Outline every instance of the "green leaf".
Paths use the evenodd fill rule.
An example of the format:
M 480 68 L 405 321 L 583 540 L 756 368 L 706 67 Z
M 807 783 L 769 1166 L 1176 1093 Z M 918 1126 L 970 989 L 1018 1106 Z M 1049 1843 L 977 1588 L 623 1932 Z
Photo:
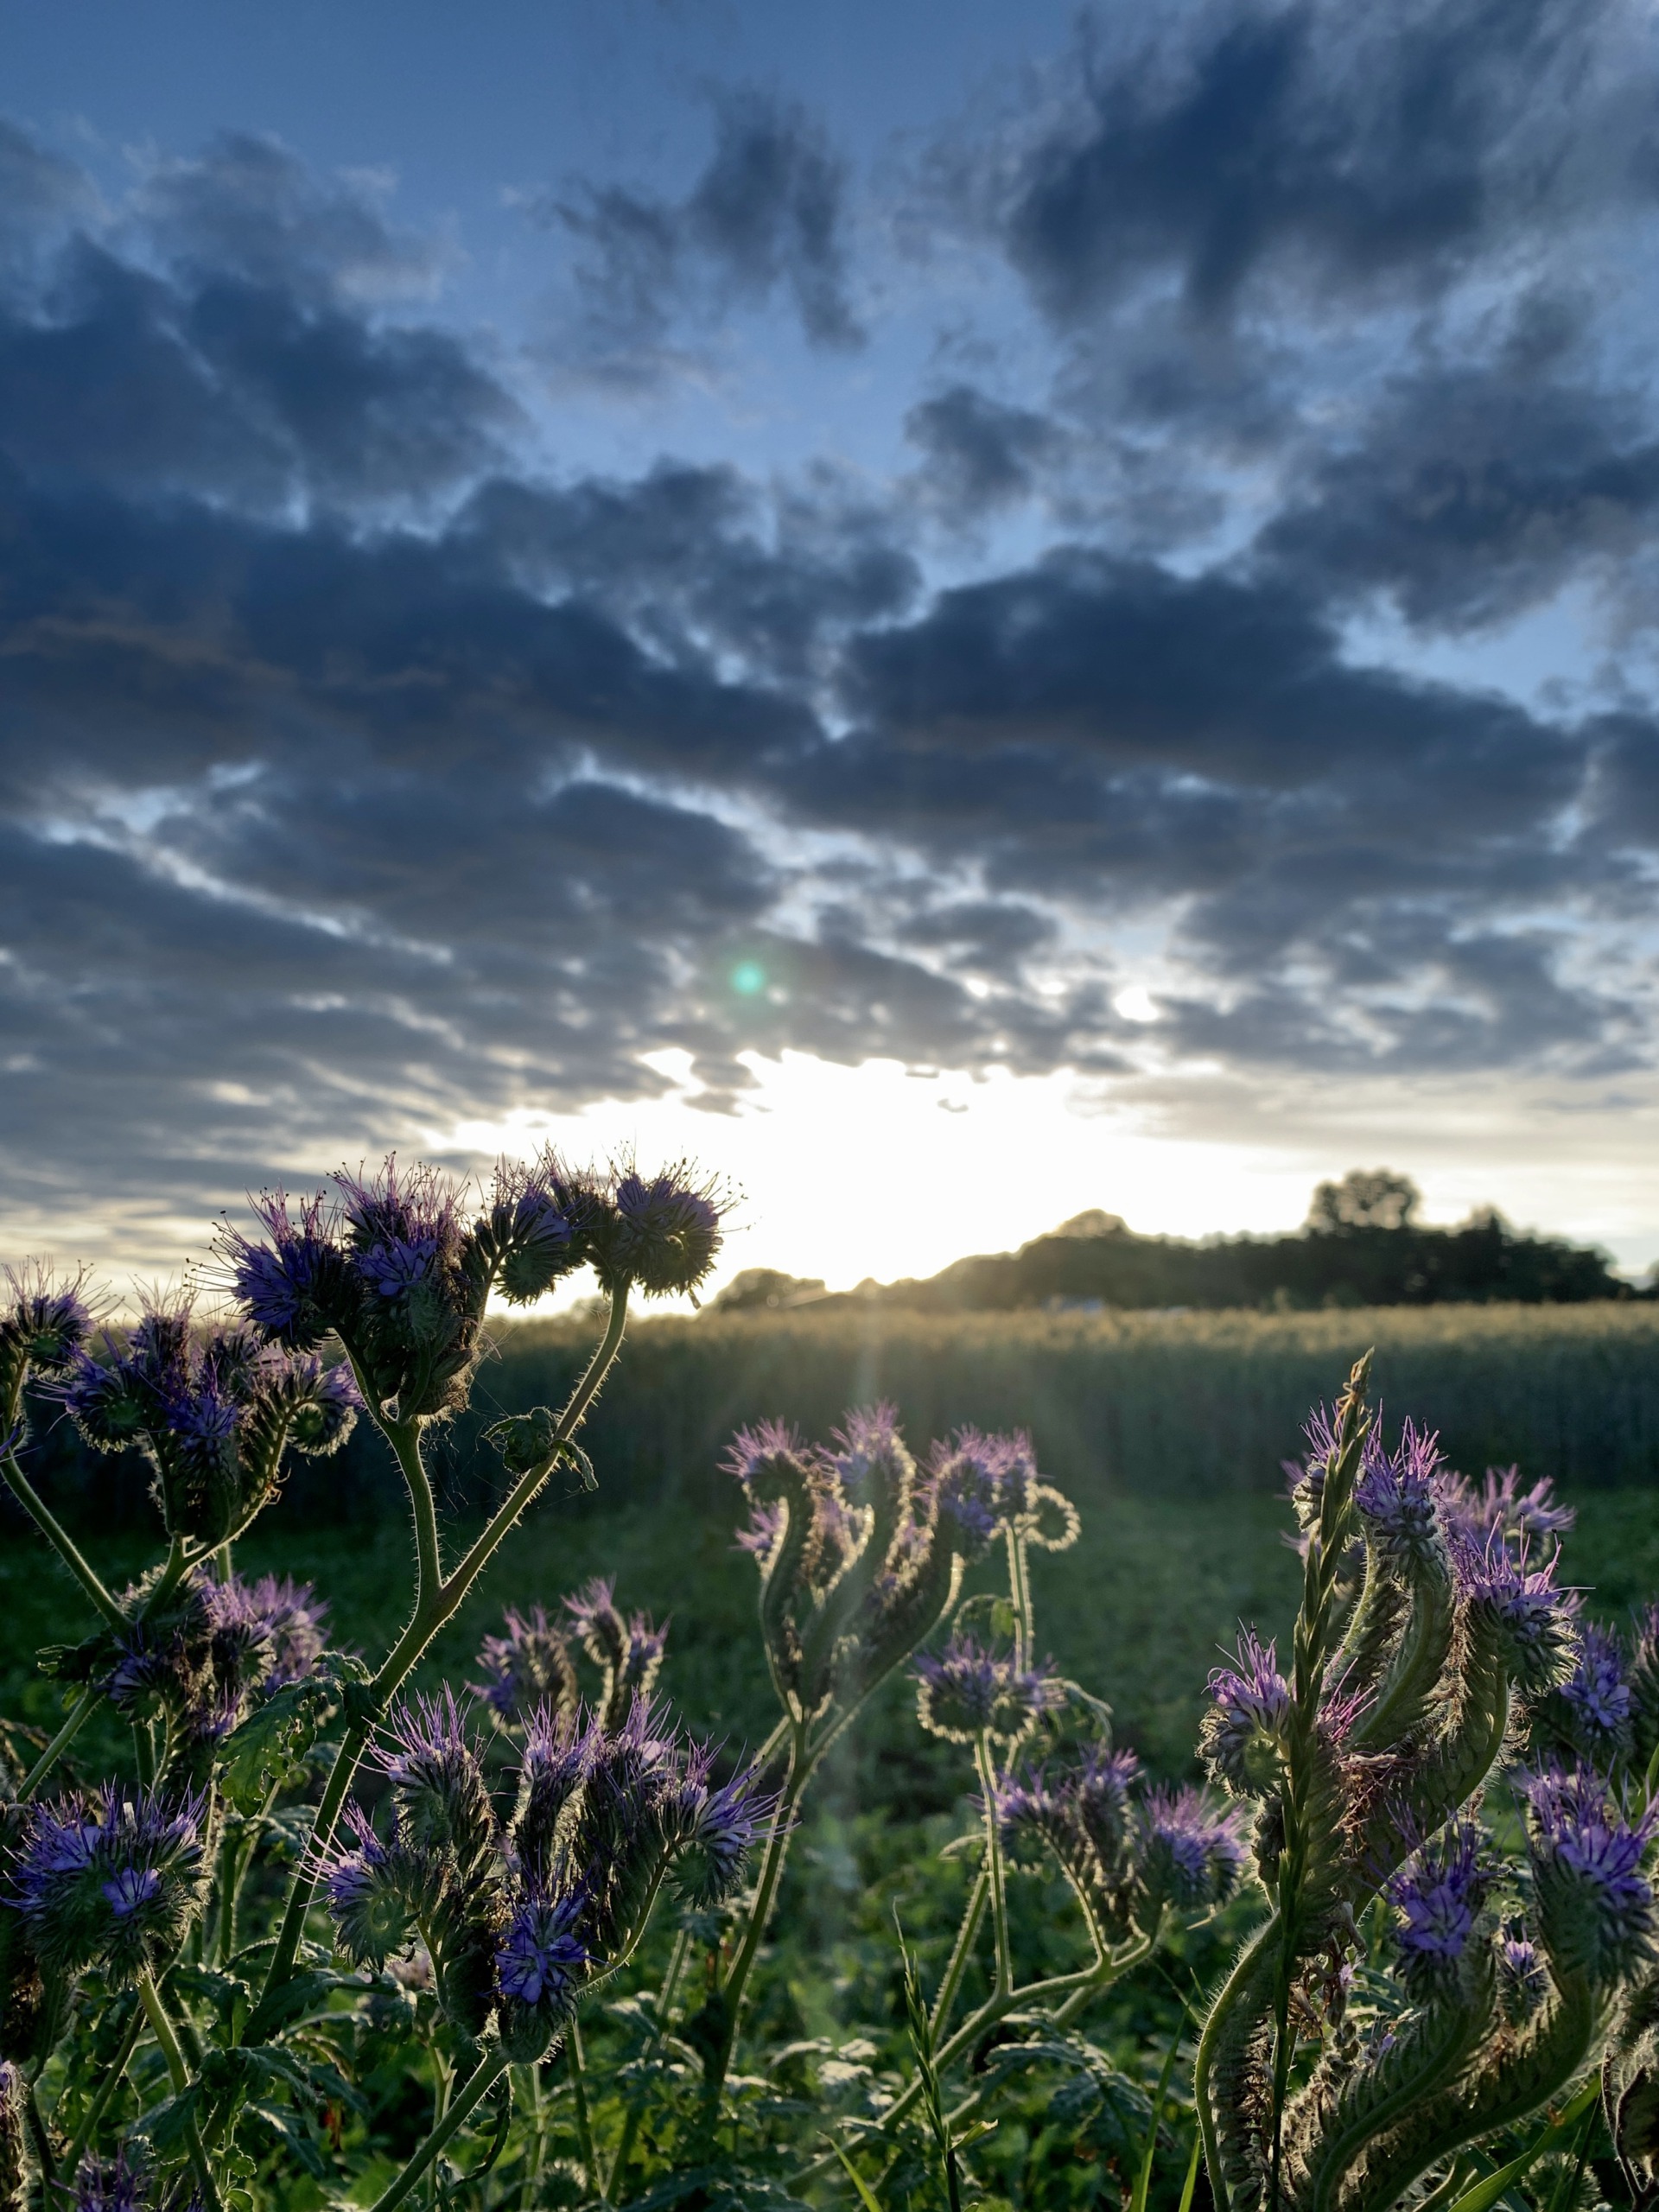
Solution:
M 1179 2207 L 1179 2212 L 1190 2212 L 1195 2194 L 1201 2151 L 1201 2136 L 1195 2129 L 1192 2146 Z
M 1491 2212 L 1491 2209 L 1525 2174 L 1539 2156 L 1563 2144 L 1600 2094 L 1599 2078 L 1586 2082 L 1556 2118 L 1548 2122 L 1524 2152 L 1493 2173 L 1484 2177 L 1458 2198 L 1447 2212 Z
M 857 2171 L 847 2152 L 839 2143 L 832 2142 L 831 2145 L 854 2185 L 861 2202 L 868 2212 L 883 2212 L 879 2202 Z
M 1129 2212 L 1146 2212 L 1162 2109 L 1186 2021 L 1185 2010 L 1161 2067 L 1143 2152 L 1130 2201 Z

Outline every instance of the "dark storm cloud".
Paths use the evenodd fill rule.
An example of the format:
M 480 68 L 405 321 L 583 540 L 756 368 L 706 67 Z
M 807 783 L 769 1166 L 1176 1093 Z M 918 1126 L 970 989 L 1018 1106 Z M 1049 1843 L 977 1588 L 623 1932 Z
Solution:
M 1050 123 L 1027 131 L 989 212 L 1014 264 L 1048 315 L 1065 322 L 1115 303 L 1144 277 L 1173 272 L 1196 315 L 1224 315 L 1259 278 L 1281 274 L 1343 290 L 1389 285 L 1430 296 L 1481 251 L 1507 247 L 1520 226 L 1567 226 L 1616 200 L 1649 201 L 1655 181 L 1643 103 L 1606 69 L 1605 29 L 1629 25 L 1621 10 L 1572 0 L 1438 0 L 1367 15 L 1326 5 L 1198 10 L 1135 52 L 1084 41 L 1072 95 Z
M 1131 443 L 1091 403 L 1079 351 L 1053 404 L 1014 406 L 963 379 L 933 385 L 904 418 L 921 466 L 890 486 L 824 465 L 764 486 L 736 467 L 666 459 L 628 479 L 537 468 L 505 373 L 417 306 L 442 258 L 392 228 L 369 187 L 317 180 L 270 141 L 227 139 L 197 162 L 152 169 L 119 210 L 22 137 L 0 139 L 16 239 L 0 318 L 0 1179 L 200 1200 L 311 1154 L 486 1114 L 661 1089 L 642 1055 L 682 1051 L 718 1109 L 748 1083 L 745 1051 L 1110 1075 L 1149 1046 L 1309 1068 L 1607 1067 L 1646 1052 L 1638 980 L 1610 957 L 1587 986 L 1572 932 L 1641 924 L 1659 834 L 1659 737 L 1638 708 L 1569 726 L 1505 699 L 1357 662 L 1339 626 L 1347 603 L 1381 589 L 1416 624 L 1471 627 L 1642 551 L 1656 470 L 1641 399 L 1609 396 L 1582 310 L 1486 336 L 1449 369 L 1427 334 L 1335 411 L 1210 326 L 1166 410 L 1171 444 Z M 1332 67 L 1323 18 L 1242 16 L 1198 42 L 1186 78 L 1100 78 L 1093 113 L 1129 114 L 1127 255 L 1154 235 L 1195 299 L 1218 308 L 1292 251 L 1431 277 L 1484 246 L 1501 102 L 1525 91 L 1517 60 L 1572 48 L 1547 22 L 1455 10 L 1405 28 L 1392 86 L 1365 86 L 1362 35 L 1344 66 L 1383 118 L 1355 131 L 1348 207 L 1311 228 L 1286 212 L 1314 176 L 1309 86 Z M 820 343 L 851 338 L 844 174 L 798 111 L 747 97 L 720 109 L 715 158 L 683 200 L 574 199 L 623 322 L 630 283 L 690 319 L 737 299 L 784 299 Z M 1212 179 L 1174 227 L 1146 212 L 1250 43 L 1268 148 L 1241 137 L 1243 245 L 1221 254 Z M 1094 534 L 934 592 L 916 552 L 918 514 L 982 526 L 1023 501 L 1043 531 Z M 1189 553 L 1224 507 L 1181 442 L 1196 430 L 1261 471 L 1257 524 L 1223 563 Z M 1114 938 L 1128 923 L 1162 941 L 1179 975 L 1153 1032 L 1116 1015 Z M 1427 91 L 1426 171 L 1382 188 L 1379 146 L 1398 144 L 1407 78 L 1433 52 L 1451 73 Z M 1177 360 L 1176 318 L 1160 310 L 1127 360 Z M 1479 174 L 1479 207 L 1465 207 L 1439 171 L 1456 156 Z M 1142 556 L 1154 505 L 1181 567 Z M 1121 298 L 1116 264 L 1077 295 Z M 1491 48 L 1484 77 L 1451 34 Z
M 688 194 L 679 201 L 582 180 L 569 191 L 533 203 L 537 219 L 556 223 L 581 244 L 575 280 L 583 313 L 577 346 L 591 368 L 624 381 L 650 376 L 679 317 L 701 325 L 739 302 L 762 304 L 778 294 L 788 297 L 807 340 L 816 346 L 845 350 L 862 344 L 864 335 L 849 302 L 846 166 L 803 106 L 772 93 L 749 89 L 721 93 L 715 102 L 715 143 L 710 160 Z

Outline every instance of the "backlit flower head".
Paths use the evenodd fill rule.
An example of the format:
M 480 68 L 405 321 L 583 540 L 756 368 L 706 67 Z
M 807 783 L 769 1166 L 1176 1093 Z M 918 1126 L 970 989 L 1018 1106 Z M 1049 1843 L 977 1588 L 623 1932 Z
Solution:
M 940 1654 L 918 1654 L 912 1669 L 918 1685 L 918 1716 L 925 1730 L 950 1740 L 969 1743 L 987 1733 L 1007 1743 L 1018 1742 L 1060 1702 L 1064 1694 L 1051 1669 L 1016 1669 L 1010 1660 L 1000 1658 L 973 1639 L 957 1634 Z
M 1406 1867 L 1389 1885 L 1388 1894 L 1401 1913 L 1395 1936 L 1408 1989 L 1420 1999 L 1451 1985 L 1448 1969 L 1462 1958 L 1474 1937 L 1478 1919 L 1491 1886 L 1491 1872 L 1486 1862 L 1480 1831 L 1471 1822 L 1456 1822 L 1416 1852 Z
M 702 1177 L 683 1160 L 648 1179 L 630 1166 L 617 1175 L 613 1195 L 613 1212 L 602 1249 L 594 1255 L 601 1286 L 609 1291 L 623 1281 L 631 1282 L 650 1297 L 695 1293 L 710 1272 L 721 1243 L 721 1221 L 731 1201 L 715 1179 Z
M 580 1891 L 553 1902 L 531 1894 L 519 1904 L 501 1937 L 494 1958 L 496 1987 L 501 2007 L 501 2030 L 510 2049 L 532 2044 L 538 2056 L 563 2021 L 570 2016 L 592 1956 L 579 1934 L 586 1898 Z
M 1530 1548 L 1556 1540 L 1573 1528 L 1576 1517 L 1573 1509 L 1554 1503 L 1552 1481 L 1545 1477 L 1523 1490 L 1516 1465 L 1505 1470 L 1488 1469 L 1478 1488 L 1466 1478 L 1442 1470 L 1437 1478 L 1446 1522 L 1481 1550 L 1495 1537 L 1503 1544 Z
M 1579 1637 L 1569 1594 L 1555 1586 L 1556 1556 L 1553 1555 L 1538 1569 L 1529 1566 L 1524 1552 L 1510 1548 L 1496 1529 L 1481 1542 L 1454 1531 L 1451 1552 L 1460 1592 L 1469 1605 L 1480 1611 L 1499 1629 L 1508 1659 L 1522 1689 L 1535 1694 L 1565 1686 L 1579 1658 Z
M 1173 1789 L 1160 1787 L 1149 1791 L 1140 1811 L 1142 1843 L 1140 1875 L 1149 1897 L 1186 1911 L 1224 1904 L 1236 1891 L 1246 1856 L 1241 1808 L 1219 1808 L 1202 1791 L 1189 1788 Z
M 86 1296 L 85 1273 L 59 1278 L 44 1262 L 27 1261 L 19 1268 L 6 1267 L 0 1274 L 0 1405 L 13 1406 L 27 1375 L 59 1375 L 86 1342 L 93 1326 L 93 1315 Z
M 1659 1821 L 1659 1802 L 1630 1824 L 1616 1808 L 1601 1778 L 1581 1763 L 1570 1768 L 1551 1764 L 1522 1777 L 1540 1933 L 1557 1973 L 1581 1970 L 1605 1985 L 1631 1971 L 1651 1955 L 1654 1928 L 1653 1897 L 1642 1865 Z
M 467 1871 L 484 1864 L 493 1849 L 497 1824 L 476 1751 L 454 1693 L 447 1685 L 435 1695 L 422 1694 L 398 1703 L 389 1715 L 384 1739 L 374 1747 L 374 1757 L 391 1783 L 398 1810 L 401 1834 L 414 1850 L 447 1852 Z
M 1212 1702 L 1201 1724 L 1198 1745 L 1200 1757 L 1216 1779 L 1238 1795 L 1265 1796 L 1276 1787 L 1281 1777 L 1282 1745 L 1292 1707 L 1291 1688 L 1277 1669 L 1275 1643 L 1262 1646 L 1252 1630 L 1243 1630 L 1235 1666 L 1213 1670 L 1208 1682 Z
M 202 1798 L 166 1799 L 155 1791 L 143 1796 L 112 1783 L 86 1797 L 68 1797 L 35 1811 L 28 1845 L 15 1873 L 16 1886 L 34 1947 L 45 1965 L 67 1976 L 97 1964 L 118 1985 L 168 1962 L 177 1953 L 201 1904 L 206 1879 L 206 1802 Z
M 340 1949 L 356 1964 L 383 1967 L 387 1957 L 414 1941 L 414 1889 L 400 1842 L 383 1840 L 361 1808 L 353 1803 L 346 1808 L 340 1833 L 316 1867 Z
M 665 1815 L 674 1843 L 673 1880 L 680 1897 L 696 1909 L 708 1909 L 732 1896 L 741 1885 L 750 1853 L 768 1831 L 776 1812 L 776 1797 L 760 1789 L 758 1770 L 747 1768 L 717 1789 L 709 1786 L 709 1754 L 700 1745 L 690 1750 Z
M 257 1242 L 227 1224 L 219 1231 L 215 1246 L 234 1295 L 256 1326 L 271 1340 L 292 1351 L 313 1351 L 355 1310 L 356 1286 L 345 1248 L 340 1211 L 321 1193 L 293 1200 L 280 1188 L 251 1202 L 265 1236 Z
M 537 1605 L 524 1615 L 509 1607 L 505 1617 L 505 1636 L 486 1636 L 476 1662 L 486 1677 L 486 1682 L 470 1686 L 503 1726 L 526 1724 L 537 1707 L 574 1708 L 579 1694 L 575 1669 L 564 1636 L 549 1623 L 544 1609 Z
M 1437 1435 L 1421 1431 L 1409 1418 L 1404 1423 L 1398 1448 L 1390 1456 L 1382 1443 L 1379 1422 L 1367 1434 L 1354 1490 L 1354 1503 L 1374 1542 L 1402 1562 L 1426 1560 L 1440 1550 L 1438 1471 L 1441 1463 Z
M 529 1303 L 580 1262 L 580 1246 L 574 1226 L 561 1204 L 543 1164 L 502 1161 L 495 1171 L 487 1209 L 472 1230 L 474 1242 L 486 1252 L 497 1286 L 509 1303 Z

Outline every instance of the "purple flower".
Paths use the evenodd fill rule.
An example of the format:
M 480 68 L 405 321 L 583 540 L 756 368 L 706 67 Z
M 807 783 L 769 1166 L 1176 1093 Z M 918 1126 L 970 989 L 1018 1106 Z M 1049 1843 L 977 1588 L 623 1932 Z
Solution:
M 885 1401 L 870 1408 L 854 1408 L 845 1415 L 843 1427 L 832 1433 L 836 1447 L 829 1459 L 846 1494 L 855 1503 L 864 1503 L 869 1492 L 879 1484 L 895 1491 L 913 1474 L 913 1465 L 897 1424 L 897 1408 Z
M 1395 1936 L 1408 1986 L 1425 1996 L 1443 1985 L 1445 1967 L 1460 1959 L 1467 1948 L 1491 1880 L 1483 1858 L 1481 1833 L 1471 1823 L 1453 1823 L 1436 1840 L 1420 1848 L 1408 1866 L 1389 1883 L 1388 1894 L 1402 1913 Z
M 1442 1471 L 1438 1478 L 1443 1509 L 1448 1524 L 1477 1548 L 1483 1550 L 1494 1537 L 1504 1544 L 1527 1545 L 1559 1537 L 1573 1528 L 1576 1516 L 1573 1508 L 1554 1504 L 1551 1479 L 1543 1478 L 1524 1491 L 1521 1489 L 1518 1466 L 1502 1471 L 1489 1468 L 1478 1490 L 1465 1477 Z
M 493 1852 L 496 1831 L 495 1815 L 475 1749 L 453 1691 L 446 1685 L 434 1696 L 421 1694 L 394 1707 L 387 1720 L 386 1740 L 376 1746 L 373 1756 L 391 1782 L 398 1808 L 401 1836 L 414 1851 L 446 1853 L 467 1871 L 480 1868 Z
M 1512 1552 L 1495 1529 L 1481 1544 L 1454 1530 L 1452 1554 L 1456 1577 L 1465 1600 L 1493 1621 L 1503 1640 L 1507 1658 L 1522 1688 L 1532 1694 L 1564 1686 L 1577 1660 L 1578 1641 L 1568 1595 L 1554 1586 L 1555 1555 L 1540 1569 L 1529 1569 L 1523 1553 Z
M 472 1233 L 493 1263 L 496 1282 L 509 1302 L 519 1304 L 532 1301 L 580 1260 L 579 1246 L 573 1224 L 560 1203 L 543 1161 L 534 1165 L 502 1160 L 495 1171 L 488 1211 Z
M 777 1798 L 760 1791 L 758 1770 L 748 1768 L 716 1789 L 709 1787 L 709 1753 L 700 1745 L 689 1752 L 666 1818 L 674 1843 L 674 1880 L 680 1895 L 695 1908 L 708 1909 L 730 1897 L 740 1885 L 749 1853 L 770 1827 L 776 1812 Z
M 763 1563 L 770 1558 L 783 1531 L 786 1510 L 780 1500 L 769 1503 L 758 1502 L 752 1507 L 747 1528 L 738 1532 L 734 1539 L 734 1548 L 752 1554 Z
M 1158 1788 L 1149 1792 L 1141 1808 L 1142 1848 L 1141 1878 L 1149 1895 L 1185 1910 L 1224 1904 L 1235 1891 L 1246 1858 L 1239 1808 L 1219 1809 L 1199 1789 Z
M 461 1240 L 458 1187 L 433 1166 L 421 1162 L 410 1171 L 400 1171 L 394 1153 L 370 1179 L 342 1171 L 335 1175 L 348 1236 L 359 1271 L 373 1287 L 381 1287 L 380 1253 L 392 1255 L 391 1267 L 398 1278 L 387 1296 L 423 1277 L 433 1261 L 454 1257 Z M 420 1262 L 411 1274 L 415 1255 Z
M 1592 1743 L 1599 1738 L 1612 1746 L 1629 1724 L 1632 1707 L 1631 1691 L 1623 1678 L 1621 1650 L 1617 1638 L 1598 1625 L 1590 1623 L 1581 1629 L 1580 1655 L 1571 1678 L 1562 1686 L 1561 1695 L 1578 1723 L 1578 1731 Z
M 469 1686 L 505 1726 L 525 1723 L 536 1709 L 550 1701 L 555 1707 L 575 1707 L 578 1693 L 576 1675 L 564 1637 L 549 1624 L 543 1607 L 536 1605 L 527 1617 L 509 1607 L 505 1616 L 505 1637 L 486 1636 L 476 1662 L 489 1678 L 485 1683 Z
M 1289 1686 L 1276 1668 L 1276 1644 L 1262 1645 L 1252 1630 L 1243 1630 L 1235 1667 L 1214 1669 L 1208 1682 L 1212 1703 L 1201 1725 L 1198 1750 L 1213 1777 L 1238 1795 L 1266 1796 L 1278 1784 L 1285 1730 L 1293 1707 Z
M 1506 1932 L 1497 1947 L 1499 1993 L 1504 2016 L 1514 2024 L 1520 2024 L 1535 2011 L 1546 1991 L 1545 1968 L 1534 1945 L 1517 1932 Z
M 681 1162 L 647 1181 L 631 1167 L 618 1177 L 613 1196 L 614 1215 L 604 1251 L 595 1258 L 602 1285 L 610 1289 L 624 1280 L 636 1285 L 649 1297 L 694 1293 L 710 1271 L 721 1243 L 720 1221 L 729 1203 L 713 1179 L 698 1179 L 689 1163 Z
M 97 1962 L 119 1984 L 168 1961 L 180 1948 L 201 1902 L 206 1876 L 204 1839 L 207 1805 L 201 1798 L 167 1801 L 154 1792 L 143 1796 L 111 1784 L 88 1799 L 72 1797 L 37 1809 L 14 1880 L 37 1954 L 55 1971 L 70 1976 Z
M 342 1823 L 346 1834 L 315 1863 L 340 1948 L 356 1963 L 383 1967 L 387 1957 L 412 1941 L 415 1923 L 412 1899 L 430 1878 L 428 1869 L 417 1860 L 411 1863 L 400 1841 L 383 1841 L 359 1806 L 347 1806 Z
M 327 1604 L 316 1599 L 312 1585 L 297 1583 L 291 1578 L 269 1575 L 239 1587 L 239 1602 L 271 1649 L 272 1665 L 265 1684 L 272 1690 L 309 1677 L 326 1648 Z M 222 1586 L 220 1603 L 232 1604 L 230 1592 L 233 1586 Z
M 1654 1922 L 1652 1891 L 1642 1872 L 1642 1862 L 1659 1821 L 1659 1802 L 1631 1826 L 1614 1809 L 1601 1778 L 1582 1764 L 1569 1770 L 1552 1764 L 1522 1777 L 1541 1934 L 1556 1972 L 1581 1970 L 1600 1983 L 1616 1980 L 1650 1955 Z
M 1375 1541 L 1401 1560 L 1426 1560 L 1438 1549 L 1440 1541 L 1438 1471 L 1441 1460 L 1437 1435 L 1423 1432 L 1408 1418 L 1403 1425 L 1400 1444 L 1392 1457 L 1384 1449 L 1378 1425 L 1366 1437 L 1353 1499 Z
M 938 1516 L 946 1528 L 954 1548 L 971 1560 L 982 1556 L 994 1538 L 1002 1512 L 1000 1480 L 1001 1454 L 998 1443 L 971 1429 L 960 1432 L 951 1445 L 935 1443 L 927 1461 L 930 1485 Z
M 111 2164 L 91 2157 L 84 2158 L 76 2173 L 73 2200 L 74 2212 L 143 2212 L 149 2200 L 143 2173 L 129 2164 L 124 2154 Z
M 558 2015 L 570 2012 L 590 1955 L 576 1933 L 584 1898 L 577 1892 L 555 1904 L 532 1897 L 518 1907 L 496 1953 L 495 1967 L 499 1994 L 516 2004 Z
M 736 1433 L 721 1466 L 747 1491 L 752 1491 L 758 1482 L 767 1483 L 776 1471 L 781 1471 L 793 1482 L 807 1478 L 817 1469 L 817 1456 L 794 1427 L 775 1420 L 766 1420 Z
M 969 1637 L 957 1635 L 940 1655 L 918 1654 L 912 1672 L 918 1684 L 918 1717 L 925 1730 L 950 1740 L 971 1744 L 986 1733 L 1009 1743 L 1017 1742 L 1061 1701 L 1064 1694 L 1051 1669 L 1020 1670 Z
M 227 1268 L 232 1292 L 253 1322 L 269 1338 L 293 1351 L 314 1351 L 349 1313 L 354 1300 L 338 1213 L 321 1193 L 290 1203 L 286 1193 L 277 1189 L 251 1203 L 269 1241 L 256 1243 L 228 1225 L 219 1233 L 216 1249 Z
M 19 1383 L 26 1369 L 47 1376 L 60 1373 L 87 1340 L 92 1326 L 92 1314 L 83 1294 L 85 1274 L 65 1280 L 55 1278 L 44 1262 L 25 1262 L 21 1268 L 3 1269 L 6 1304 L 0 1310 L 0 1373 L 14 1373 Z

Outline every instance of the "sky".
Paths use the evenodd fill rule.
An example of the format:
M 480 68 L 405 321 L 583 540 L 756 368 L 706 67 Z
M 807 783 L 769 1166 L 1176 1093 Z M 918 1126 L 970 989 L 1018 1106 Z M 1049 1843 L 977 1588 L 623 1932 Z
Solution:
M 222 1210 L 397 1147 L 471 1173 L 550 1139 L 579 1155 L 695 1156 L 743 1191 L 726 1258 L 851 1285 L 1014 1246 L 1091 1205 L 1179 1235 L 1294 1228 L 1319 1178 L 1382 1164 L 1414 1175 L 1435 1219 L 1492 1202 L 1517 1223 L 1601 1243 L 1633 1273 L 1659 1259 L 1656 265 L 1659 61 L 1654 9 L 1611 0 L 1403 0 L 1384 10 L 1241 0 L 1133 9 L 910 0 L 808 10 L 726 0 L 289 1 L 0 0 L 0 1193 L 7 1251 L 89 1259 L 121 1281 L 177 1273 Z

